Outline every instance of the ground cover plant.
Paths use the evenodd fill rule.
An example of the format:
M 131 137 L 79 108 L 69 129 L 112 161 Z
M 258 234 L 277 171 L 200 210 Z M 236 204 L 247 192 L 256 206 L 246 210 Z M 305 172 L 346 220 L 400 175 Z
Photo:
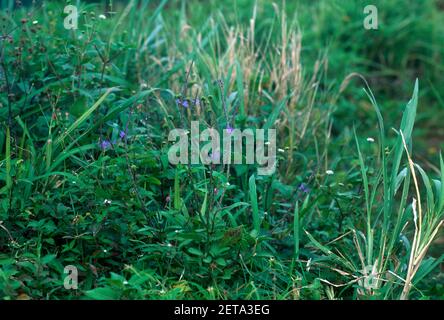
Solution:
M 443 251 L 444 192 L 443 127 L 441 121 L 444 103 L 443 71 L 444 4 L 440 1 L 373 1 L 378 13 L 378 30 L 364 28 L 366 1 L 303 1 L 279 2 L 239 0 L 232 3 L 189 1 L 19 1 L 3 1 L 0 16 L 0 262 L 0 299 L 440 299 L 444 298 Z M 201 130 L 276 129 L 276 170 L 270 175 L 258 175 L 259 164 L 171 164 L 169 133 L 174 129 L 191 130 L 191 121 L 198 121 Z M 77 29 L 66 28 L 67 5 L 78 9 Z

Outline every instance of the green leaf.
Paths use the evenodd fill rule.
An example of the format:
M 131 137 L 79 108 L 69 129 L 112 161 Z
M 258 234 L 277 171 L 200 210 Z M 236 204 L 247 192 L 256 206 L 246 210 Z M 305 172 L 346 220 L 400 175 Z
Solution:
M 189 248 L 188 251 L 190 253 L 198 256 L 202 256 L 203 255 L 202 251 L 198 250 L 200 249 L 194 248 Z
M 175 174 L 174 187 L 174 208 L 177 210 L 179 210 L 181 205 L 180 190 L 180 183 L 179 172 L 179 168 L 176 168 Z
M 119 296 L 118 292 L 114 289 L 107 287 L 103 287 L 105 288 L 96 288 L 85 292 L 85 295 L 90 298 L 97 300 L 115 300 L 119 298 Z
M 294 235 L 293 233 L 294 239 L 294 251 L 295 259 L 298 259 L 299 257 L 300 236 L 299 216 L 299 205 L 297 201 L 295 207 L 294 212 L 294 216 L 293 229 Z
M 11 145 L 10 132 L 9 125 L 6 130 L 6 156 L 5 154 L 6 160 L 6 188 L 9 189 L 12 187 L 11 168 Z
M 256 234 L 259 234 L 260 228 L 260 222 L 259 211 L 258 207 L 257 194 L 255 178 L 254 173 L 249 179 L 249 192 L 252 209 L 253 221 L 253 228 L 256 232 Z
M 227 265 L 226 261 L 224 260 L 226 259 L 221 258 L 217 258 L 216 261 L 216 263 L 223 267 Z

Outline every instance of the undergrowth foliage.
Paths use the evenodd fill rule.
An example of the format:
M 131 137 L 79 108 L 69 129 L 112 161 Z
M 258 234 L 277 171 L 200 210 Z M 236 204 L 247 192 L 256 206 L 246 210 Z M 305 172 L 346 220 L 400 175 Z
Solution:
M 328 76 L 328 54 L 319 54 L 313 59 L 304 57 L 304 31 L 283 6 L 271 5 L 264 19 L 262 6 L 253 4 L 247 22 L 234 22 L 219 11 L 201 19 L 198 25 L 188 20 L 185 4 L 129 0 L 125 5 L 80 4 L 79 30 L 63 29 L 63 3 L 53 1 L 37 2 L 26 8 L 2 8 L 0 19 L 0 121 L 0 299 L 358 299 L 403 299 L 439 295 L 422 287 L 434 278 L 444 255 L 429 255 L 444 220 L 444 161 L 433 172 L 415 162 L 414 129 L 420 90 L 416 80 L 411 99 L 405 107 L 397 130 L 387 128 L 395 124 L 383 120 L 384 113 L 363 76 L 358 86 L 366 85 L 360 99 L 368 99 L 376 115 L 378 128 L 370 138 L 358 127 L 344 130 L 344 136 L 334 134 L 334 113 L 352 88 L 353 73 L 337 88 Z M 277 171 L 269 176 L 258 176 L 256 164 L 171 165 L 168 160 L 168 132 L 175 128 L 189 130 L 192 121 L 198 121 L 202 129 L 277 129 Z M 74 266 L 79 270 L 78 289 L 64 288 L 65 266 Z

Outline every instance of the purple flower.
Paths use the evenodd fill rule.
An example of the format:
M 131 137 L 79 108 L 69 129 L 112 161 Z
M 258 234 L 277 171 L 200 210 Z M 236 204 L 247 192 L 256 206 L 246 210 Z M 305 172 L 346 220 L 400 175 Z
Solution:
M 193 100 L 194 105 L 196 106 L 200 106 L 200 100 L 201 99 L 197 98 Z
M 119 133 L 119 136 L 122 140 L 126 135 L 126 133 L 125 132 L 121 130 Z
M 182 100 L 181 98 L 177 98 L 176 101 L 177 104 L 185 108 L 188 108 L 189 107 L 189 103 L 188 100 Z
M 309 187 L 306 184 L 302 183 L 301 183 L 298 189 L 300 191 L 303 193 L 309 193 L 310 191 Z
M 111 142 L 107 140 L 102 140 L 100 143 L 100 148 L 104 151 L 111 147 Z
M 229 124 L 226 129 L 228 131 L 226 132 L 230 134 L 234 131 L 234 127 L 233 129 Z

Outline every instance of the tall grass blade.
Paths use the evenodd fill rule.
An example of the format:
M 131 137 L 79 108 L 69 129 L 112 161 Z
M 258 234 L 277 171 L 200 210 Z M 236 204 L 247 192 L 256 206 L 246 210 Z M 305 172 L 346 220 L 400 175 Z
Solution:
M 249 179 L 249 194 L 251 203 L 253 219 L 253 227 L 256 232 L 257 236 L 259 234 L 260 228 L 260 219 L 258 205 L 257 194 L 255 178 L 254 173 Z
M 294 251 L 295 259 L 299 259 L 299 255 L 300 237 L 300 233 L 299 214 L 299 205 L 297 201 L 295 206 L 294 213 L 293 231 L 294 243 Z
M 115 88 L 109 88 L 102 96 L 99 100 L 95 102 L 91 108 L 90 108 L 71 125 L 61 136 L 56 139 L 55 143 L 55 147 L 56 147 L 68 136 L 77 128 L 88 119 L 89 116 L 99 107 L 109 94 L 115 90 Z

